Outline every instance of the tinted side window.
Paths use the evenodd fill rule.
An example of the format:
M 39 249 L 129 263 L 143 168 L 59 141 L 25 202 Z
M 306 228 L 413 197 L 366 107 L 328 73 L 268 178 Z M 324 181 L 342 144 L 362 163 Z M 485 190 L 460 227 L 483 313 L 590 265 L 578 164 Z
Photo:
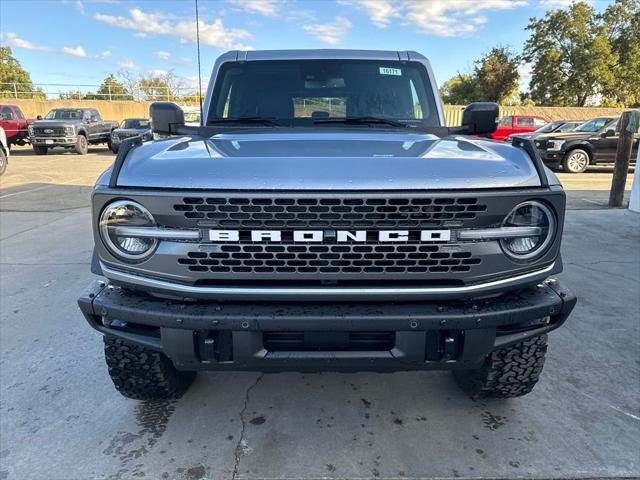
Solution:
M 15 108 L 17 109 L 14 109 L 14 113 L 18 119 L 24 119 L 24 117 L 20 109 L 19 108 Z
M 513 117 L 511 116 L 505 116 L 500 119 L 499 124 L 501 126 L 512 126 Z
M 544 119 L 538 118 L 534 118 L 534 126 L 538 127 L 541 126 L 545 125 L 547 123 Z
M 516 120 L 516 125 L 519 126 L 534 126 L 534 119 L 529 117 L 518 117 Z

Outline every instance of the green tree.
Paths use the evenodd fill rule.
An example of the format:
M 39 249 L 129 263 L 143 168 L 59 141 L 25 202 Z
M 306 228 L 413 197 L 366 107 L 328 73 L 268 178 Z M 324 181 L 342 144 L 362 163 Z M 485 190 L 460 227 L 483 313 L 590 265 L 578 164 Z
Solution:
M 91 93 L 84 95 L 84 99 L 109 100 L 133 100 L 133 95 L 127 90 L 123 84 L 116 80 L 114 74 L 109 74 L 103 81 L 96 93 Z
M 439 90 L 444 103 L 462 105 L 477 101 L 491 101 L 506 104 L 519 104 L 518 89 L 519 76 L 518 69 L 520 61 L 519 57 L 512 53 L 505 47 L 496 47 L 476 61 L 473 73 L 459 73 L 445 82 Z
M 613 70 L 615 81 L 605 89 L 606 103 L 629 107 L 640 106 L 640 2 L 636 0 L 616 0 L 613 4 L 607 7 L 602 17 L 607 33 L 611 48 L 616 60 Z
M 496 102 L 503 104 L 510 104 L 517 103 L 518 95 L 519 78 L 518 67 L 520 63 L 520 58 L 505 47 L 494 47 L 491 51 L 483 56 L 480 60 L 476 61 L 476 65 L 474 71 L 475 82 L 479 90 L 480 100 Z
M 481 96 L 476 77 L 472 74 L 466 73 L 459 73 L 443 83 L 439 90 L 442 100 L 445 104 L 458 105 L 464 105 L 479 100 Z
M 603 94 L 615 84 L 614 69 L 616 59 L 604 25 L 591 6 L 583 2 L 578 2 L 565 9 L 548 11 L 542 19 L 532 18 L 526 28 L 531 34 L 524 47 L 523 59 L 533 65 L 530 85 L 531 97 L 537 104 L 564 106 L 585 106 L 590 99 Z
M 8 46 L 2 46 L 0 49 L 0 97 L 5 98 L 43 98 L 47 98 L 42 90 L 34 87 L 29 74 L 21 65 L 17 59 L 13 56 L 12 49 Z

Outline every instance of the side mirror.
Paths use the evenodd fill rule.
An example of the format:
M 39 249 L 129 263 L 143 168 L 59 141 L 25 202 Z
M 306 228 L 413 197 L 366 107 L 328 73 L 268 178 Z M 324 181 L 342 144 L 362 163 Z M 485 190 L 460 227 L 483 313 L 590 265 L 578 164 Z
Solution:
M 496 130 L 498 121 L 499 109 L 498 104 L 491 102 L 477 102 L 469 104 L 464 110 L 462 118 L 462 126 L 467 128 L 467 132 L 474 135 L 481 134 L 492 133 Z
M 155 102 L 150 105 L 150 114 L 153 133 L 168 135 L 176 133 L 178 128 L 184 127 L 185 123 L 183 110 L 174 103 L 170 102 Z
M 607 137 L 612 137 L 616 135 L 615 131 L 612 129 L 608 129 L 601 135 L 606 138 Z
M 37 115 L 36 118 L 36 120 L 42 120 L 43 118 L 41 115 Z
M 94 115 L 93 115 L 89 117 L 89 122 L 92 123 L 98 122 L 97 121 L 97 117 Z

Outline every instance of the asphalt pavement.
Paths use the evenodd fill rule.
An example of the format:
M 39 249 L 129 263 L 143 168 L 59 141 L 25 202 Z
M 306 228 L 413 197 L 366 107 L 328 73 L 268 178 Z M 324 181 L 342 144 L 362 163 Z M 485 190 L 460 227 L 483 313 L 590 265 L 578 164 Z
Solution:
M 402 478 L 639 478 L 640 470 L 640 215 L 623 210 L 569 210 L 563 245 L 564 272 L 560 278 L 579 296 L 577 307 L 565 326 L 550 335 L 547 363 L 540 384 L 526 397 L 505 401 L 470 401 L 457 387 L 448 372 L 316 374 L 201 373 L 182 400 L 164 402 L 140 402 L 124 399 L 114 390 L 106 372 L 100 336 L 87 325 L 76 306 L 76 298 L 92 277 L 88 269 L 92 246 L 89 206 L 90 183 L 114 157 L 98 151 L 83 158 L 72 154 L 33 157 L 18 150 L 0 184 L 0 480 L 171 479 Z M 599 202 L 607 179 L 589 182 L 584 176 L 585 185 L 568 193 L 577 208 L 589 208 L 584 198 Z M 589 174 L 610 177 L 606 171 Z

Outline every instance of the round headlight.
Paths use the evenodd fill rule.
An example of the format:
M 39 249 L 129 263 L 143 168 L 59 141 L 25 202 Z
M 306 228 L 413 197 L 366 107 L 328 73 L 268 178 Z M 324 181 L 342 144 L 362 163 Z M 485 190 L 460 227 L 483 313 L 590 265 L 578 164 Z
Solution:
M 130 200 L 118 200 L 105 207 L 100 217 L 99 228 L 101 237 L 105 245 L 114 256 L 129 261 L 139 261 L 143 260 L 152 254 L 159 241 L 155 238 L 128 236 L 122 236 L 122 227 L 155 227 L 155 221 L 152 215 L 141 205 Z
M 556 230 L 556 223 L 554 214 L 545 204 L 535 201 L 529 201 L 520 204 L 513 209 L 507 216 L 503 222 L 502 227 L 537 227 L 538 229 L 536 236 L 527 236 L 502 239 L 500 242 L 505 253 L 513 259 L 522 260 L 530 260 L 542 254 L 553 240 Z

